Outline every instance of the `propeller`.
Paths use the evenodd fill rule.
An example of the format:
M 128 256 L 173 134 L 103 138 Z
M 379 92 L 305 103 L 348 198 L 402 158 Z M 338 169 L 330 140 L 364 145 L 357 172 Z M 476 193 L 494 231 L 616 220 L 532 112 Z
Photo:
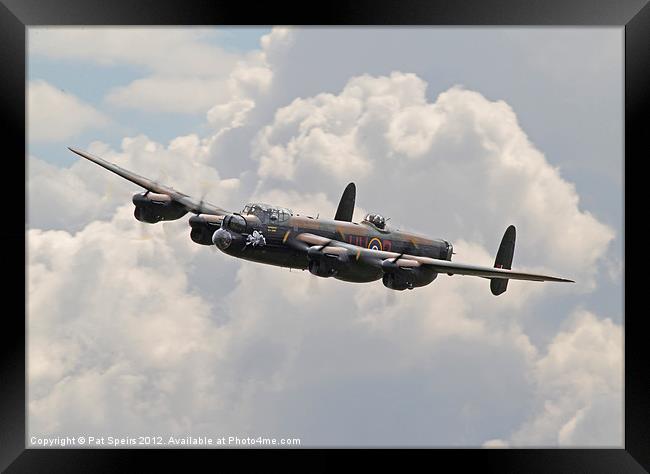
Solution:
M 308 292 L 311 294 L 316 294 L 318 293 L 320 284 L 319 283 L 320 278 L 308 272 L 309 273 L 308 278 Z
M 160 174 L 161 178 L 160 180 L 164 183 L 168 183 L 169 181 L 169 176 L 167 172 L 166 172 L 164 168 L 160 168 Z M 157 184 L 160 182 L 158 180 L 154 182 Z
M 167 241 L 171 240 L 175 237 L 176 233 L 174 231 L 174 226 L 175 224 L 171 222 L 163 222 L 162 224 L 163 232 Z
M 387 306 L 393 306 L 396 304 L 397 300 L 397 291 L 389 291 L 387 292 L 383 292 L 385 293 L 386 303 Z
M 138 221 L 139 233 L 139 238 L 135 238 L 134 240 L 139 240 L 141 241 L 146 240 L 150 240 L 151 236 L 148 232 L 147 228 L 145 227 L 148 225 L 142 222 Z M 146 197 L 149 193 L 148 189 L 144 194 Z
M 105 182 L 104 191 L 104 199 L 109 202 L 112 197 L 113 193 L 113 189 L 114 185 L 113 186 L 114 181 L 113 180 L 109 180 Z
M 203 209 L 203 205 L 205 201 L 205 197 L 213 190 L 215 186 L 215 182 L 213 181 L 201 180 L 201 190 L 199 202 L 199 209 L 196 213 L 197 215 L 202 213 Z
M 143 241 L 150 240 L 152 237 L 147 228 L 148 224 L 142 222 L 138 222 L 139 226 L 139 237 L 131 239 L 134 240 L 139 241 Z

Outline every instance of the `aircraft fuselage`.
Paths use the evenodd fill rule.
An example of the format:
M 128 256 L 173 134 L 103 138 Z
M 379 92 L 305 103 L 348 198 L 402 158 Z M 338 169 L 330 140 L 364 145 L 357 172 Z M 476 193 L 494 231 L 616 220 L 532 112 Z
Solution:
M 379 229 L 368 223 L 356 223 L 326 219 L 320 219 L 297 215 L 271 222 L 264 222 L 254 215 L 240 215 L 246 222 L 246 230 L 248 234 L 256 230 L 264 236 L 264 245 L 252 245 L 243 239 L 231 243 L 226 247 L 218 246 L 225 254 L 260 263 L 303 270 L 309 269 L 309 258 L 305 253 L 286 244 L 289 238 L 304 233 L 308 233 L 366 248 L 450 260 L 451 256 L 451 246 L 447 241 L 439 239 L 429 239 L 418 235 L 397 230 L 385 230 Z M 382 270 L 373 265 L 358 264 L 340 269 L 334 277 L 341 280 L 353 282 L 368 282 L 381 279 L 383 274 Z M 225 227 L 230 226 L 226 220 Z

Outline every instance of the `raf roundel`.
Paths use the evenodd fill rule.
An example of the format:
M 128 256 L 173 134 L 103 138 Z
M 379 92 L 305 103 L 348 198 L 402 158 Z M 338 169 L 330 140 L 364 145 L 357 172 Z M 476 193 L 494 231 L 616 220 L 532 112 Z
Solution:
M 368 244 L 368 248 L 374 250 L 383 250 L 381 241 L 380 239 L 375 237 L 370 240 Z

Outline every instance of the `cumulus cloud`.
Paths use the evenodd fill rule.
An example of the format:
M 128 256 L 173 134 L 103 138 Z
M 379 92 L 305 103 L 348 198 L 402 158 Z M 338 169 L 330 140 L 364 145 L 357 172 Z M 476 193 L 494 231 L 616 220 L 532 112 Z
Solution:
M 115 106 L 155 111 L 179 113 L 205 113 L 206 108 L 217 102 L 226 100 L 229 96 L 226 87 L 226 82 L 220 78 L 170 77 L 152 76 L 136 80 L 125 86 L 112 89 L 106 97 L 108 103 Z
M 271 47 L 276 40 L 263 41 L 263 49 L 251 52 L 238 58 L 224 73 L 220 68 L 208 70 L 203 74 L 196 74 L 196 68 L 182 69 L 136 80 L 125 86 L 112 89 L 106 97 L 108 103 L 116 106 L 153 111 L 176 113 L 207 113 L 208 122 L 219 132 L 243 126 L 249 113 L 256 105 L 256 99 L 268 91 L 273 75 L 266 58 L 266 49 Z
M 150 227 L 150 237 L 143 240 L 129 206 L 123 206 L 110 221 L 92 223 L 75 235 L 64 231 L 29 230 L 29 311 L 30 434 L 74 435 L 93 431 L 126 435 L 140 432 L 144 428 L 165 434 L 218 434 L 300 436 L 306 446 L 360 445 L 383 446 L 478 445 L 489 433 L 512 432 L 528 412 L 528 398 L 549 396 L 565 406 L 564 415 L 549 422 L 564 442 L 591 443 L 595 439 L 576 435 L 601 421 L 605 431 L 617 414 L 590 396 L 606 386 L 614 394 L 620 353 L 616 338 L 621 328 L 590 315 L 578 317 L 541 355 L 523 332 L 512 314 L 513 306 L 490 296 L 483 282 L 470 279 L 441 279 L 430 291 L 389 293 L 380 284 L 356 285 L 231 259 L 189 242 L 183 223 Z M 517 442 L 532 446 L 545 439 L 542 435 Z M 534 432 L 548 430 L 547 423 L 535 422 Z M 577 414 L 576 427 L 562 428 Z M 235 286 L 220 287 L 222 281 Z
M 185 238 L 176 240 L 173 250 L 162 227 L 152 228 L 150 239 L 141 239 L 138 223 L 133 220 L 130 207 L 123 206 L 111 221 L 93 223 L 76 234 L 60 231 L 29 230 L 29 322 L 30 418 L 39 432 L 57 432 L 80 428 L 94 430 L 111 428 L 114 422 L 135 428 L 125 420 L 138 418 L 142 426 L 158 417 L 166 417 L 175 402 L 158 390 L 183 382 L 179 379 L 170 379 L 168 370 L 182 359 L 204 359 L 221 350 L 210 315 L 210 307 L 199 297 L 188 290 L 185 262 L 200 249 Z M 168 377 L 157 377 L 163 371 Z M 84 281 L 82 274 L 91 277 Z
M 28 185 L 29 198 L 28 205 L 30 228 L 78 230 L 93 220 L 110 218 L 116 209 L 142 188 L 107 172 L 103 172 L 94 164 L 80 158 L 67 168 L 56 167 L 35 157 L 30 157 L 28 169 L 29 176 Z M 226 207 L 232 204 L 239 208 L 241 203 L 239 178 L 224 179 L 213 166 L 208 164 L 207 141 L 194 134 L 178 137 L 165 146 L 142 135 L 124 139 L 120 150 L 116 151 L 101 142 L 94 142 L 89 147 L 89 151 L 130 170 L 176 188 L 186 193 Z
M 61 141 L 75 136 L 88 129 L 99 128 L 108 124 L 110 119 L 91 105 L 81 100 L 74 95 L 57 88 L 43 80 L 35 80 L 28 83 L 28 137 L 30 141 L 43 142 Z
M 188 75 L 211 76 L 217 74 L 227 74 L 235 64 L 237 56 L 209 43 L 209 39 L 214 37 L 214 30 L 195 28 L 109 28 L 86 27 L 82 28 L 29 28 L 29 44 L 30 54 L 58 60 L 80 60 L 103 66 L 128 65 L 144 67 L 153 72 L 166 75 L 175 75 L 179 73 Z
M 261 41 L 261 49 L 237 56 L 229 55 L 227 61 L 214 68 L 206 67 L 205 58 L 195 54 L 183 60 L 189 62 L 196 61 L 199 65 L 199 72 L 196 67 L 178 68 L 171 70 L 157 68 L 157 75 L 135 80 L 125 86 L 114 88 L 108 93 L 106 100 L 113 105 L 150 111 L 188 114 L 207 113 L 208 122 L 218 130 L 240 127 L 244 124 L 248 114 L 255 106 L 255 99 L 268 91 L 273 75 L 267 60 L 266 51 L 284 38 L 276 39 L 277 34 L 273 32 Z M 214 61 L 216 48 L 212 47 L 204 53 L 210 53 L 210 59 Z M 225 53 L 219 52 L 217 58 Z
M 267 91 L 272 79 L 272 73 L 267 60 L 267 52 L 273 52 L 290 37 L 287 29 L 280 29 L 262 37 L 259 50 L 246 53 L 231 53 L 211 43 L 215 36 L 215 31 L 202 29 L 146 28 L 76 28 L 39 28 L 30 30 L 30 54 L 60 60 L 89 62 L 107 67 L 128 65 L 142 67 L 149 74 L 124 85 L 112 88 L 106 95 L 106 102 L 113 106 L 155 112 L 190 114 L 204 114 L 213 107 L 237 109 L 235 116 L 228 121 L 230 126 L 240 126 L 248 112 L 253 108 L 255 96 Z M 221 114 L 218 108 L 209 119 L 216 115 L 216 125 L 220 125 Z M 247 107 L 241 106 L 244 101 Z
M 419 216 L 427 216 L 420 225 L 437 222 L 453 236 L 477 232 L 482 234 L 471 236 L 481 243 L 501 234 L 507 225 L 516 224 L 520 235 L 517 254 L 537 265 L 543 262 L 551 268 L 572 275 L 582 289 L 592 288 L 597 263 L 614 236 L 613 230 L 579 207 L 579 198 L 574 188 L 528 139 L 511 108 L 503 101 L 490 101 L 477 92 L 455 87 L 441 93 L 433 104 L 426 99 L 426 82 L 415 75 L 395 72 L 389 76 L 375 77 L 365 75 L 350 79 L 339 95 L 321 94 L 314 97 L 296 100 L 276 112 L 273 122 L 258 133 L 254 150 L 262 189 L 284 182 L 303 191 L 328 183 L 343 183 L 347 180 L 357 181 L 361 202 L 377 202 L 388 215 L 400 216 L 417 210 Z
M 261 37 L 260 44 L 265 55 L 265 59 L 270 63 L 273 63 L 277 61 L 278 57 L 283 57 L 290 48 L 295 38 L 294 33 L 294 29 L 289 27 L 282 27 L 276 26 L 271 31 L 271 32 Z
M 215 429 L 253 435 L 261 433 L 299 435 L 310 445 L 445 443 L 433 425 L 420 423 L 423 434 L 393 429 L 395 420 L 389 420 L 377 434 L 368 436 L 375 422 L 350 429 L 343 421 L 347 415 L 381 419 L 380 414 L 413 403 L 435 417 L 449 410 L 457 417 L 486 403 L 507 419 L 522 408 L 503 401 L 503 390 L 525 390 L 522 370 L 534 351 L 525 338 L 512 337 L 511 329 L 498 329 L 469 314 L 467 304 L 458 306 L 462 294 L 442 289 L 438 296 L 398 294 L 391 300 L 381 285 L 356 286 L 333 280 L 324 282 L 308 274 L 237 262 L 190 243 L 182 227 L 151 227 L 150 238 L 143 240 L 129 206 L 123 206 L 110 221 L 92 223 L 79 232 L 29 230 L 29 314 L 30 432 L 44 434 L 83 433 L 89 431 L 132 433 L 145 427 L 164 433 L 214 433 Z M 378 389 L 394 393 L 405 371 L 432 380 L 448 380 L 444 385 L 426 384 L 416 390 L 411 379 L 403 381 L 407 389 L 400 398 L 368 398 L 365 410 L 359 406 L 360 398 L 369 397 L 368 386 L 351 384 L 350 380 L 365 380 Z M 458 364 L 472 363 L 462 386 L 483 386 L 483 401 L 474 400 L 471 389 L 450 404 L 445 399 L 459 387 L 449 382 L 453 369 L 440 361 L 457 357 Z M 191 282 L 225 272 L 236 285 L 233 289 L 200 289 Z M 511 380 L 503 385 L 479 373 L 492 364 L 498 364 Z M 462 427 L 452 432 L 453 443 L 462 444 Z M 205 297 L 209 290 L 223 295 L 214 303 Z M 483 415 L 465 421 L 476 429 Z M 309 400 L 322 408 L 305 412 Z M 326 418 L 336 420 L 336 426 L 327 427 Z M 475 349 L 466 353 L 467 343 Z M 472 284 L 466 279 L 455 284 Z
M 277 42 L 283 43 L 290 36 L 288 32 L 281 34 L 278 40 L 277 28 L 274 28 L 270 34 L 263 36 L 260 42 L 262 49 L 250 52 L 238 62 L 229 75 L 225 84 L 229 99 L 216 102 L 208 111 L 207 116 L 208 122 L 216 129 L 218 134 L 244 125 L 250 113 L 256 106 L 256 100 L 268 94 L 273 78 L 273 72 L 268 59 L 269 52 L 278 47 Z
M 615 401 L 621 397 L 621 326 L 588 312 L 578 310 L 548 343 L 534 345 L 523 321 L 550 304 L 557 295 L 577 297 L 575 287 L 512 281 L 505 297 L 493 298 L 484 279 L 441 275 L 430 287 L 409 292 L 390 292 L 379 282 L 357 285 L 234 259 L 189 241 L 186 219 L 150 226 L 134 221 L 131 204 L 123 205 L 135 187 L 83 160 L 62 170 L 30 157 L 30 228 L 28 232 L 29 434 L 174 434 L 300 436 L 308 446 L 614 445 L 620 437 L 612 427 L 623 422 Z M 519 229 L 516 267 L 590 279 L 604 255 L 613 232 L 580 207 L 576 190 L 528 139 L 509 105 L 456 86 L 428 100 L 426 82 L 413 73 L 351 77 L 341 91 L 303 96 L 279 108 L 261 97 L 280 87 L 276 67 L 294 43 L 293 30 L 276 28 L 261 40 L 261 49 L 222 76 L 232 97 L 206 107 L 214 132 L 207 137 L 183 136 L 165 145 L 141 136 L 124 139 L 118 151 L 96 141 L 89 151 L 197 197 L 214 188 L 206 198 L 225 208 L 238 209 L 250 196 L 310 215 L 332 216 L 344 185 L 354 179 L 359 190 L 355 218 L 367 210 L 387 213 L 393 224 L 454 241 L 458 260 L 490 265 L 503 228 L 514 222 Z M 215 147 L 230 140 L 247 145 L 257 128 L 246 129 L 254 112 L 257 120 L 269 119 L 252 142 L 253 170 L 249 166 L 235 179 L 223 180 L 221 170 L 230 161 L 246 162 L 247 154 L 215 154 Z M 174 78 L 170 71 L 151 63 L 152 77 Z
M 243 125 L 247 115 L 255 106 L 255 103 L 249 99 L 243 99 L 217 105 L 208 111 L 208 121 L 219 130 L 225 130 L 239 127 Z
M 537 412 L 511 435 L 511 445 L 621 447 L 623 442 L 623 363 L 622 328 L 607 318 L 602 320 L 592 313 L 582 310 L 573 314 L 564 330 L 557 334 L 549 345 L 547 353 L 537 360 L 532 373 L 537 389 Z
M 248 55 L 240 60 L 225 74 L 216 74 L 197 75 L 185 70 L 165 75 L 160 74 L 138 79 L 124 86 L 113 88 L 106 96 L 107 103 L 114 106 L 160 112 L 190 114 L 207 114 L 209 123 L 218 128 L 226 126 L 233 127 L 241 126 L 248 113 L 255 105 L 254 98 L 266 92 L 272 79 L 272 73 L 265 63 L 263 53 Z M 224 123 L 224 111 L 231 112 Z
M 214 434 L 215 430 L 246 435 L 270 434 L 300 436 L 307 445 L 399 445 L 414 446 L 479 444 L 486 436 L 484 425 L 496 433 L 512 432 L 527 413 L 527 401 L 540 387 L 530 385 L 528 374 L 539 369 L 541 381 L 563 371 L 550 361 L 572 343 L 561 337 L 542 358 L 521 328 L 518 315 L 531 307 L 526 293 L 511 292 L 508 299 L 493 299 L 482 279 L 440 277 L 428 291 L 389 293 L 381 284 L 355 285 L 231 259 L 190 243 L 184 221 L 145 227 L 132 219 L 130 204 L 119 208 L 110 220 L 90 223 L 78 232 L 29 230 L 29 311 L 30 434 L 78 434 L 96 431 L 128 435 L 146 429 L 175 434 Z M 188 136 L 163 147 L 144 138 L 125 140 L 123 154 L 135 163 L 168 159 L 175 152 L 200 162 L 202 155 L 199 137 Z M 334 211 L 334 204 L 322 193 L 309 194 L 275 189 L 259 197 L 300 209 Z M 490 254 L 478 244 L 460 242 L 471 262 L 488 263 Z M 573 428 L 564 428 L 563 440 L 576 438 L 579 428 L 594 422 L 591 410 L 583 409 Z M 93 151 L 121 162 L 119 155 L 96 143 Z M 436 428 L 442 416 L 450 418 L 444 433 Z M 190 167 L 188 182 L 206 171 Z M 404 404 L 415 408 L 419 416 L 403 409 Z M 616 418 L 604 409 L 595 412 Z M 349 420 L 367 420 L 349 425 Z

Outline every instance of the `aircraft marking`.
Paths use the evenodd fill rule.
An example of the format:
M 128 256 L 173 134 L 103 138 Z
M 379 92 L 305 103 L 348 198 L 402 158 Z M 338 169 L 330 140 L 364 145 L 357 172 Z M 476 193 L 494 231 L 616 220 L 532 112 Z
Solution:
M 375 250 L 379 250 L 382 251 L 383 249 L 382 243 L 380 239 L 376 237 L 373 237 L 369 242 L 367 246 L 367 248 Z

